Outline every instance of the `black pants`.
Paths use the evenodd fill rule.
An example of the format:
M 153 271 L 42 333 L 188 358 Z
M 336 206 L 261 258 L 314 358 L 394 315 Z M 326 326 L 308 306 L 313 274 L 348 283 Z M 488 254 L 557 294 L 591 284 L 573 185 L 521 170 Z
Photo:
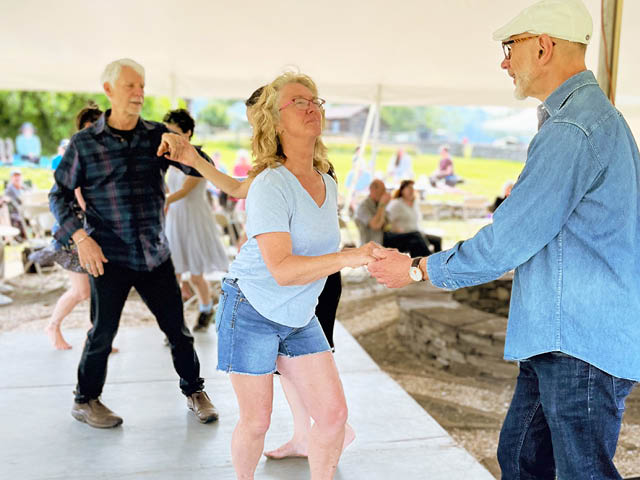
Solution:
M 340 271 L 328 276 L 323 290 L 318 299 L 318 303 L 316 307 L 315 312 L 324 333 L 332 350 L 334 349 L 333 333 L 337 310 L 342 290 L 341 278 Z
M 426 256 L 431 254 L 425 239 L 421 233 L 417 231 L 413 232 L 403 233 L 384 232 L 383 239 L 383 246 L 389 248 L 395 248 L 404 253 L 409 253 L 411 257 Z
M 106 378 L 108 357 L 110 353 L 113 340 L 117 332 L 122 311 L 131 288 L 135 288 L 156 319 L 160 328 L 169 340 L 174 367 L 180 378 L 179 384 L 183 394 L 188 395 L 203 389 L 204 381 L 199 375 L 200 365 L 193 343 L 193 338 L 185 325 L 180 291 L 176 278 L 172 261 L 168 260 L 154 270 L 147 272 L 140 272 L 110 263 L 104 264 L 104 274 L 98 278 L 90 276 L 91 290 L 91 317 L 92 327 L 87 334 L 87 338 L 78 368 L 78 382 L 75 394 L 75 401 L 81 403 L 100 397 Z
M 427 242 L 430 247 L 430 250 L 432 250 L 432 253 L 436 253 L 442 251 L 442 237 L 428 234 L 424 233 L 426 234 L 423 234 Z

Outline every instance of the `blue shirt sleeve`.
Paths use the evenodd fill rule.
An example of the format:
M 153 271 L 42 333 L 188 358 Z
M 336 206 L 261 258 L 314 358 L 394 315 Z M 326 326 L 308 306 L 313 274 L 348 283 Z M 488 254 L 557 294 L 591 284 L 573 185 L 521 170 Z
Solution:
M 470 239 L 456 244 L 453 248 L 430 256 L 427 262 L 427 268 L 430 280 L 435 286 L 451 290 L 490 281 L 524 263 L 545 247 L 560 231 L 573 211 L 589 189 L 603 172 L 603 168 L 585 133 L 576 126 L 568 123 L 558 123 L 543 127 L 529 147 L 526 164 L 510 195 L 495 212 L 492 224 L 486 226 Z
M 281 177 L 275 172 L 267 172 L 267 174 L 256 178 L 251 185 L 246 199 L 247 217 L 247 236 L 251 238 L 264 233 L 277 232 L 285 232 L 290 233 L 290 226 L 291 210 L 287 201 L 286 186 Z

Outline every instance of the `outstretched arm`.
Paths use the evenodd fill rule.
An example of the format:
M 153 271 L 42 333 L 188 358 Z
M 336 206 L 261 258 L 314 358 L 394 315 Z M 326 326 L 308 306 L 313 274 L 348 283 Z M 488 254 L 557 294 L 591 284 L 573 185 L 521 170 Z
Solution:
M 339 271 L 345 267 L 355 268 L 372 263 L 376 259 L 372 254 L 373 250 L 381 247 L 372 241 L 358 248 L 348 249 L 335 253 L 317 256 L 302 256 L 292 254 L 291 235 L 287 232 L 271 232 L 256 236 L 257 243 L 267 268 L 278 284 L 282 286 L 301 285 L 307 284 Z
M 252 179 L 247 179 L 240 181 L 220 171 L 211 163 L 201 156 L 193 146 L 184 138 L 176 134 L 165 133 L 162 137 L 162 141 L 158 149 L 158 155 L 194 168 L 205 178 L 217 187 L 229 195 L 236 198 L 246 198 Z

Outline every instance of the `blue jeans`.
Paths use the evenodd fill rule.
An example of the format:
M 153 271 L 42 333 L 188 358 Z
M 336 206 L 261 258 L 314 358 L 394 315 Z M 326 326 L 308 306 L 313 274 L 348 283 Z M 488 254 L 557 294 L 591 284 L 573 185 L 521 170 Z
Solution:
M 616 448 L 626 399 L 636 382 L 614 377 L 583 361 L 559 352 L 552 352 L 532 357 L 526 361 L 521 362 L 515 392 L 501 431 L 498 449 L 498 458 L 504 480 L 554 480 L 556 476 L 560 480 L 581 480 L 622 479 L 612 461 Z

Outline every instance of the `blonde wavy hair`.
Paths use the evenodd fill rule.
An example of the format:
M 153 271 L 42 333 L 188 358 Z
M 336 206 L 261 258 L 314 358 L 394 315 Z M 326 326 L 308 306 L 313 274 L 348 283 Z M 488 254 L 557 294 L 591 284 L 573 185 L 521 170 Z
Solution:
M 308 76 L 300 73 L 286 72 L 278 77 L 269 84 L 265 86 L 257 101 L 251 108 L 250 122 L 253 128 L 252 144 L 253 166 L 248 175 L 253 178 L 267 168 L 275 168 L 285 163 L 286 157 L 282 149 L 282 145 L 276 129 L 280 117 L 279 112 L 279 105 L 280 93 L 285 84 L 298 83 L 310 89 L 315 98 L 317 95 L 316 83 Z M 328 173 L 330 165 L 327 159 L 328 155 L 328 150 L 320 136 L 316 140 L 314 149 L 313 162 L 314 168 L 323 173 Z M 321 110 L 323 130 L 325 125 L 325 119 L 324 110 Z

